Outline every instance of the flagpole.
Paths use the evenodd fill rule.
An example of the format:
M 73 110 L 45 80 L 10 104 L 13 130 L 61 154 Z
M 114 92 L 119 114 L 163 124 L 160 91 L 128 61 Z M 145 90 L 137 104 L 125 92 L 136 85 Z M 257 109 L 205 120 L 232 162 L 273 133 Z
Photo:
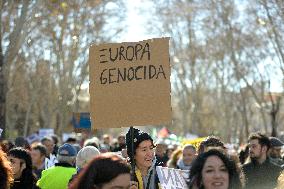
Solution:
M 133 126 L 130 127 L 130 131 L 131 147 L 131 151 L 132 151 L 130 159 L 131 159 L 131 181 L 135 181 L 135 167 L 134 152 L 135 154 L 134 149 L 135 151 L 134 146 L 134 130 Z

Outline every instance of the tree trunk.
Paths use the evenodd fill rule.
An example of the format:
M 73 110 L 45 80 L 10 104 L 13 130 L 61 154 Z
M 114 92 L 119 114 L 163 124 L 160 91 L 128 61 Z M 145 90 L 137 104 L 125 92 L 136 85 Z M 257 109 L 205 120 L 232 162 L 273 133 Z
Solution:
M 276 137 L 277 137 L 277 122 L 276 121 L 277 111 L 272 110 L 270 114 L 271 118 L 271 122 L 272 130 L 271 136 Z

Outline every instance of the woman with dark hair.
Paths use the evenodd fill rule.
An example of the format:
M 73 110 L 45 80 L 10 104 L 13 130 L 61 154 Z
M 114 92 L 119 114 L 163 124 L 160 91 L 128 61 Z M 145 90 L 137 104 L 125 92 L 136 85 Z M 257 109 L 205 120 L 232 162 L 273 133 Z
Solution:
M 8 160 L 6 155 L 2 150 L 0 147 L 0 189 L 9 189 L 11 184 L 13 181 L 13 175 L 12 170 L 10 166 L 10 162 Z
M 127 153 L 130 160 L 131 166 L 135 165 L 135 173 L 132 180 L 135 186 L 132 187 L 135 189 L 160 189 L 160 181 L 156 169 L 157 166 L 162 166 L 164 163 L 157 160 L 155 156 L 155 148 L 152 137 L 147 133 L 133 127 L 133 147 L 132 145 L 131 132 L 130 128 L 126 135 L 126 139 Z
M 212 149 L 199 155 L 193 163 L 190 172 L 189 181 L 190 179 L 189 188 L 192 189 L 242 189 L 242 184 L 240 174 L 237 170 L 236 165 L 234 161 L 230 159 L 224 154 L 221 151 Z
M 13 173 L 14 181 L 13 185 L 12 185 L 11 189 L 21 189 L 25 188 L 34 189 L 38 188 L 36 185 L 36 177 L 33 175 L 32 170 L 32 160 L 30 155 L 27 150 L 23 149 L 24 148 L 16 147 L 18 148 L 11 149 L 8 154 L 9 159 L 11 163 Z
M 106 153 L 95 157 L 92 161 L 88 163 L 86 167 L 81 171 L 77 178 L 76 177 L 70 185 L 68 189 L 113 189 L 117 188 L 122 189 L 126 189 L 130 188 L 130 169 L 127 163 L 123 159 L 116 155 L 111 153 Z

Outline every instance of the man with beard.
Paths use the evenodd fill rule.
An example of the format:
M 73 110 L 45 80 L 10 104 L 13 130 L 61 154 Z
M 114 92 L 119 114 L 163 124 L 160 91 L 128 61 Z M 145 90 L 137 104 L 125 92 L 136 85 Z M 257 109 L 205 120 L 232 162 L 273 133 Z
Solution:
M 271 145 L 270 141 L 268 137 L 260 133 L 254 133 L 250 135 L 249 140 L 249 154 L 251 161 L 248 163 L 243 165 L 243 169 L 246 179 L 246 189 L 272 189 L 276 187 L 277 183 L 278 176 L 279 176 L 282 170 L 281 167 L 271 162 L 269 158 L 268 157 L 268 152 Z
M 284 145 L 282 141 L 279 138 L 275 137 L 269 137 L 271 143 L 271 147 L 269 151 L 269 155 L 271 162 L 280 166 L 282 166 L 284 163 L 283 158 L 282 160 L 281 154 L 282 146 Z

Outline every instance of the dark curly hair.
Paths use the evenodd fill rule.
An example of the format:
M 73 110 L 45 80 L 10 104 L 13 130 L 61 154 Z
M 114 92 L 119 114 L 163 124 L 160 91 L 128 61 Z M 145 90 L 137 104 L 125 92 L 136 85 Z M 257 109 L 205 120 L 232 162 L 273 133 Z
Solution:
M 218 147 L 222 149 L 225 149 L 225 145 L 224 144 L 218 137 L 214 136 L 209 136 L 201 142 L 198 149 L 198 154 L 200 154 L 206 151 L 206 148 L 211 147 Z
M 238 172 L 237 166 L 233 160 L 232 160 L 220 151 L 218 150 L 213 149 L 199 155 L 193 163 L 190 172 L 189 181 L 190 179 L 189 188 L 192 188 L 194 184 L 195 185 L 200 189 L 204 189 L 204 187 L 202 184 L 202 171 L 205 163 L 207 159 L 211 156 L 216 156 L 220 158 L 228 171 L 229 177 L 229 189 L 241 189 L 243 185 L 240 172 Z
M 105 184 L 109 182 L 121 174 L 130 174 L 130 168 L 126 162 L 121 158 L 119 156 L 112 153 L 106 153 L 95 157 L 82 171 L 74 181 L 70 184 L 69 189 L 91 189 L 96 188 L 100 188 Z

